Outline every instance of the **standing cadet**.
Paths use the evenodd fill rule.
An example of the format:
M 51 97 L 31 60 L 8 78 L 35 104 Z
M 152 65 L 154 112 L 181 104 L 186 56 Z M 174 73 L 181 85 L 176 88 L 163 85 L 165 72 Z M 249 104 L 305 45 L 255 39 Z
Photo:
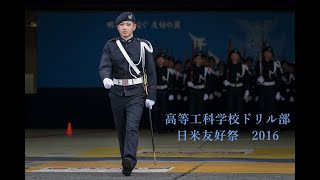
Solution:
M 175 62 L 175 67 L 174 65 L 175 71 L 175 83 L 174 87 L 175 91 L 175 100 L 176 113 L 183 113 L 183 106 L 182 93 L 184 78 L 182 71 L 182 64 L 179 60 Z
M 290 95 L 291 95 L 290 90 L 291 85 L 292 81 L 291 75 L 289 71 L 289 63 L 285 60 L 284 59 L 281 63 L 281 67 L 283 72 L 282 75 L 281 91 L 280 92 L 282 96 L 280 100 L 280 107 L 278 108 L 278 112 L 282 112 L 287 113 L 288 111 L 288 107 Z
M 175 99 L 174 101 L 175 113 L 178 117 L 179 113 L 186 113 L 183 107 L 184 103 L 182 99 L 182 92 L 184 84 L 184 76 L 182 72 L 182 64 L 180 60 L 179 60 L 175 61 L 174 69 L 175 71 L 175 82 L 174 87 Z M 180 130 L 186 126 L 180 123 L 177 123 L 175 129 L 176 130 Z
M 216 104 L 214 113 L 222 113 L 226 111 L 225 108 L 225 92 L 226 90 L 224 85 L 223 85 L 225 70 L 225 66 L 224 62 L 220 61 L 218 64 L 218 68 L 216 73 L 217 77 L 214 87 L 215 87 L 214 95 L 215 97 L 215 104 Z
M 248 101 L 249 95 L 249 79 L 248 70 L 247 66 L 242 63 L 241 55 L 239 51 L 237 49 L 233 49 L 229 55 L 225 73 L 225 80 L 223 81 L 224 87 L 225 85 L 227 89 L 226 96 L 226 107 L 227 113 L 236 113 L 241 115 L 243 112 L 243 100 L 244 100 Z
M 219 96 L 218 89 L 219 91 L 218 80 L 219 74 L 220 74 L 218 69 L 217 60 L 218 58 L 215 56 L 210 56 L 208 59 L 211 72 L 211 74 L 210 78 L 206 78 L 210 85 L 209 101 L 211 101 L 210 106 L 210 111 L 208 112 L 218 113 L 217 108 L 218 110 L 218 99 L 217 97 Z
M 119 32 L 120 36 L 112 39 L 108 40 L 104 47 L 99 68 L 99 73 L 105 88 L 110 90 L 109 96 L 113 113 L 113 117 L 115 121 L 115 125 L 118 132 L 118 137 L 123 168 L 122 173 L 126 176 L 130 176 L 132 171 L 136 165 L 137 161 L 136 155 L 137 151 L 139 130 L 139 124 L 144 107 L 144 105 L 151 110 L 155 103 L 156 97 L 156 72 L 152 54 L 153 50 L 151 43 L 146 40 L 138 38 L 133 36 L 133 32 L 136 28 L 136 17 L 130 12 L 124 12 L 117 17 L 115 23 Z M 148 86 L 144 86 L 144 81 L 148 80 Z
M 282 77 L 283 84 L 282 82 L 281 101 L 281 111 L 277 112 L 280 113 L 289 113 L 290 115 L 290 119 L 293 120 L 294 118 L 294 105 L 295 97 L 294 93 L 295 85 L 294 66 L 293 64 L 286 62 L 288 61 L 283 61 L 282 64 L 282 68 L 283 72 Z
M 197 116 L 197 121 L 192 116 L 193 121 L 189 123 L 194 127 L 194 130 L 201 130 L 202 126 L 201 117 L 205 112 L 205 108 L 204 103 L 208 98 L 208 95 L 205 88 L 205 68 L 206 67 L 202 66 L 207 56 L 203 52 L 199 52 L 194 55 L 194 63 L 191 67 L 189 71 L 187 79 L 188 79 L 187 86 L 188 84 L 189 90 L 189 108 L 190 116 L 193 115 L 196 117 L 196 115 L 200 115 L 199 119 Z
M 183 113 L 190 114 L 188 107 L 189 107 L 189 89 L 187 85 L 188 78 L 187 80 L 188 73 L 190 69 L 191 64 L 191 60 L 189 59 L 185 59 L 183 63 L 183 69 L 181 73 L 182 75 L 182 80 L 181 95 L 182 100 L 181 105 L 182 103 L 181 107 L 182 111 L 180 112 Z M 188 125 L 187 127 L 189 127 Z
M 191 61 L 190 59 L 186 59 L 184 62 L 183 71 L 182 70 L 183 78 L 183 85 L 181 93 L 183 101 L 183 109 L 185 109 L 185 113 L 189 114 L 190 113 L 188 109 L 189 89 L 187 85 L 188 78 L 188 74 L 190 71 L 191 65 Z
M 168 68 L 166 66 L 166 61 L 167 55 L 163 53 L 161 53 L 156 56 L 156 67 L 157 81 L 156 94 L 157 98 L 157 102 L 154 107 L 153 112 L 154 127 L 156 132 L 161 133 L 167 132 L 167 128 L 165 124 L 165 118 L 166 120 L 165 114 L 168 113 L 168 105 L 169 97 L 168 99 L 169 94 L 173 94 L 173 87 L 167 87 L 170 85 L 174 85 L 172 84 L 168 84 L 169 76 Z
M 168 114 L 169 113 L 173 113 L 173 115 L 176 111 L 175 102 L 175 87 L 176 75 L 174 67 L 175 63 L 175 61 L 174 57 L 170 56 L 172 57 L 168 57 L 168 77 L 167 75 L 168 90 L 169 94 L 168 95 L 168 100 L 169 100 L 167 105 L 169 110 Z M 174 124 L 168 124 L 167 126 L 169 131 L 174 132 Z
M 205 94 L 207 94 L 208 98 L 206 99 L 204 103 L 205 103 L 205 112 L 208 113 L 212 113 L 213 111 L 213 102 L 214 94 L 213 96 L 214 88 L 213 90 L 214 84 L 214 79 L 215 75 L 214 73 L 212 64 L 210 64 L 209 58 L 212 61 L 213 56 L 209 56 L 204 62 L 205 70 L 205 84 L 206 90 Z
M 252 65 L 252 61 L 253 61 L 251 57 L 247 57 L 243 62 L 246 66 L 248 70 L 247 72 L 248 72 L 249 90 L 250 94 L 247 99 L 243 99 L 245 100 L 244 105 L 244 113 L 249 113 L 253 114 L 255 113 L 254 109 L 255 107 L 252 98 L 255 94 L 255 81 L 256 79 L 254 77 L 254 69 Z
M 266 118 L 271 115 L 275 118 L 277 108 L 276 105 L 277 105 L 276 101 L 279 101 L 281 97 L 280 90 L 282 71 L 282 69 L 279 61 L 275 59 L 274 51 L 273 51 L 272 47 L 268 46 L 263 49 L 262 53 L 262 57 L 261 61 L 256 64 L 256 74 L 260 76 L 256 79 L 259 85 L 258 94 L 259 113 L 262 113 L 263 118 Z M 266 127 L 270 128 L 272 126 L 270 125 Z

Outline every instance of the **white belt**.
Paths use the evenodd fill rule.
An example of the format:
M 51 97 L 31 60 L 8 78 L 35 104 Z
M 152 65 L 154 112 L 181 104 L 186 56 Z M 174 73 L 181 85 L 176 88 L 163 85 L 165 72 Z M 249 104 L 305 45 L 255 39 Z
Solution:
M 269 82 L 264 82 L 260 85 L 266 86 L 270 86 L 275 85 L 275 81 L 271 81 Z
M 242 87 L 243 85 L 243 83 L 230 83 L 229 86 L 232 87 Z
M 141 84 L 143 82 L 143 78 L 141 77 L 133 79 L 113 79 L 114 84 L 117 85 L 124 86 L 128 86 L 132 85 Z
M 168 85 L 166 84 L 164 85 L 158 85 L 157 88 L 158 90 L 162 90 L 168 88 Z
M 201 89 L 205 88 L 205 85 L 194 85 L 193 88 L 196 89 Z

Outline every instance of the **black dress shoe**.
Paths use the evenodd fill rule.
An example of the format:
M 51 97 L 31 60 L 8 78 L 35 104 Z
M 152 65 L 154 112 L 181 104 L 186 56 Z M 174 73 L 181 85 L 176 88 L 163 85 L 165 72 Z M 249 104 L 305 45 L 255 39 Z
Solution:
M 122 165 L 123 166 L 122 173 L 126 176 L 130 176 L 134 167 L 132 161 L 131 162 L 130 158 L 123 158 Z
M 122 171 L 123 175 L 128 176 L 130 176 L 132 171 L 128 170 L 125 168 L 123 168 Z

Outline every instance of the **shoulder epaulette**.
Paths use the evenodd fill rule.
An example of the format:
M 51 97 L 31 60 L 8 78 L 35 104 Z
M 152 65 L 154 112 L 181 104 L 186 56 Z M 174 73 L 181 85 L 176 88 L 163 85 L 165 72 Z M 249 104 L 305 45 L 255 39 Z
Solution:
M 139 41 L 144 42 L 148 42 L 148 43 L 150 42 L 145 39 L 139 38 L 135 38 Z
M 115 41 L 119 39 L 119 37 L 116 37 L 111 39 L 107 42 L 110 42 Z

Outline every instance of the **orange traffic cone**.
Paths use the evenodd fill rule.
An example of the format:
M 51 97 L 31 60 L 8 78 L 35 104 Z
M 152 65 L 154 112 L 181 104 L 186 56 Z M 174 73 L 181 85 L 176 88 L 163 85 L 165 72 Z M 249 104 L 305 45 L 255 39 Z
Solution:
M 72 134 L 72 127 L 70 122 L 68 122 L 67 130 L 66 131 L 66 135 L 71 136 Z

